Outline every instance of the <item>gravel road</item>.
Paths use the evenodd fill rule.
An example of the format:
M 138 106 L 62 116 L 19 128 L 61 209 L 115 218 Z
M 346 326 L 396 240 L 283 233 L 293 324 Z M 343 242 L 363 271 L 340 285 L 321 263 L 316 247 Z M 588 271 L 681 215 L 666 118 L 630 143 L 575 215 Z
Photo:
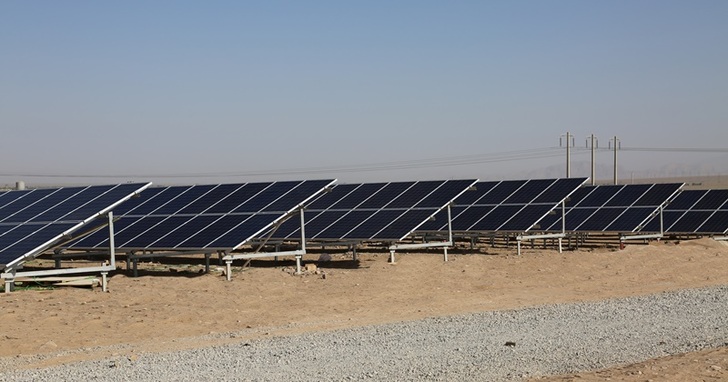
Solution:
M 523 309 L 434 318 L 415 321 L 267 339 L 177 352 L 145 354 L 131 360 L 125 357 L 83 362 L 41 369 L 7 371 L 10 365 L 6 359 L 0 361 L 0 381 L 59 381 L 74 380 L 135 381 L 192 381 L 205 380 L 228 381 L 343 381 L 375 380 L 390 381 L 483 381 L 516 380 L 530 377 L 578 372 L 637 362 L 656 357 L 728 345 L 728 286 L 723 286 L 588 303 L 562 304 Z

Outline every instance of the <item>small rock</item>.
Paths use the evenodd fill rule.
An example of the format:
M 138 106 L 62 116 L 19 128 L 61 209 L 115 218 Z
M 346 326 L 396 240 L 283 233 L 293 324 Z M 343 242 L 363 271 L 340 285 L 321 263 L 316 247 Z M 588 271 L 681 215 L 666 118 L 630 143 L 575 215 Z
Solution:
M 716 370 L 717 371 L 722 370 L 722 367 L 716 365 L 712 365 L 711 368 L 712 370 Z
M 504 345 L 507 346 L 511 347 L 515 347 L 516 345 L 516 343 L 512 341 L 506 341 Z

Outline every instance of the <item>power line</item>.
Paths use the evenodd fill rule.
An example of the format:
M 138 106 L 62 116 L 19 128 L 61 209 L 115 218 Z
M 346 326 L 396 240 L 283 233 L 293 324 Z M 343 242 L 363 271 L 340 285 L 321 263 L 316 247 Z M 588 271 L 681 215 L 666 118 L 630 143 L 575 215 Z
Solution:
M 0 176 L 33 177 L 64 178 L 131 178 L 138 177 L 161 178 L 203 178 L 226 177 L 245 177 L 254 176 L 287 175 L 318 174 L 343 172 L 350 173 L 408 169 L 440 167 L 448 167 L 522 160 L 531 159 L 539 159 L 559 156 L 560 152 L 554 148 L 540 148 L 496 153 L 467 155 L 448 157 L 441 157 L 389 162 L 384 162 L 356 165 L 328 166 L 258 170 L 241 172 L 186 173 L 170 174 L 62 174 L 12 173 L 0 174 Z

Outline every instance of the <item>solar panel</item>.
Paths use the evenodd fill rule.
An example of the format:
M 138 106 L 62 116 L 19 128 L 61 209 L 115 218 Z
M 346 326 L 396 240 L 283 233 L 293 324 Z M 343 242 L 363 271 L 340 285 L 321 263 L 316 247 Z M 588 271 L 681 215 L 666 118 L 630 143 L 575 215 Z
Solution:
M 28 258 L 31 258 L 49 249 L 98 217 L 150 186 L 150 183 L 131 183 L 114 185 L 25 190 L 21 191 L 10 191 L 0 194 L 0 269 L 13 266 Z
M 173 186 L 149 190 L 123 208 L 117 215 L 115 242 L 117 248 L 128 250 L 234 250 L 258 236 L 334 184 L 335 180 L 312 180 L 308 181 L 295 181 L 187 186 Z M 99 231 L 70 244 L 68 248 L 81 249 L 108 247 L 108 239 Z
M 659 210 L 660 206 L 664 205 L 678 193 L 683 185 L 678 183 L 669 184 L 611 185 L 587 186 L 576 192 L 566 206 L 566 229 L 570 231 L 600 232 L 634 232 L 641 229 Z M 561 216 L 544 218 L 540 224 L 543 229 L 549 231 L 560 231 L 562 225 Z
M 467 193 L 456 199 L 452 208 L 452 230 L 461 232 L 470 231 L 499 231 L 526 232 L 532 229 L 536 223 L 553 210 L 567 197 L 577 191 L 579 187 L 585 183 L 588 178 L 566 178 L 564 179 L 549 179 L 478 182 L 476 186 L 477 199 Z M 442 211 L 436 216 L 435 220 L 424 224 L 419 230 L 426 231 L 444 231 L 448 229 L 447 218 Z
M 437 213 L 475 184 L 477 180 L 449 180 L 445 181 L 432 181 L 348 184 L 338 185 L 312 202 L 304 212 L 305 223 L 304 227 L 307 239 L 315 240 L 338 241 L 346 240 L 355 241 L 398 241 L 406 237 L 426 221 Z M 300 227 L 294 222 L 287 222 L 282 224 L 273 237 L 280 239 L 298 238 Z
M 723 234 L 728 233 L 728 216 L 725 212 L 728 208 L 728 190 L 684 190 L 665 209 L 663 213 L 663 226 L 664 232 L 671 233 L 698 234 Z M 655 217 L 646 224 L 642 231 L 653 232 L 661 231 L 659 217 Z

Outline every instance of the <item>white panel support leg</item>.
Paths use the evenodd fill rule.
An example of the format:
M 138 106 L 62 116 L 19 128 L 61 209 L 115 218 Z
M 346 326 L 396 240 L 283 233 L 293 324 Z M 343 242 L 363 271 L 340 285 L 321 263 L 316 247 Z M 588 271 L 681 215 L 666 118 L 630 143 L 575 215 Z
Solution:
M 108 292 L 108 280 L 107 275 L 108 277 L 108 272 L 101 272 L 102 280 L 102 291 L 104 292 Z
M 7 278 L 9 279 L 5 279 L 5 291 L 3 291 L 7 294 L 9 293 L 13 290 L 14 284 L 14 279 L 13 279 Z
M 395 250 L 393 249 L 390 250 L 390 255 L 389 262 L 390 264 L 394 264 L 395 262 L 395 258 L 394 253 L 395 255 Z
M 520 256 L 521 254 L 521 241 L 519 238 L 517 241 L 517 255 Z
M 301 263 L 302 257 L 301 255 L 297 255 L 295 256 L 296 264 L 296 273 L 294 274 L 298 275 L 302 274 Z
M 558 252 L 561 254 L 563 251 L 562 244 L 562 240 L 563 242 L 562 238 L 558 238 Z
M 447 262 L 448 262 L 448 247 L 444 247 L 444 261 Z
M 232 260 L 227 260 L 225 261 L 226 265 L 226 273 L 225 271 L 227 281 L 231 281 L 232 280 L 231 269 Z

